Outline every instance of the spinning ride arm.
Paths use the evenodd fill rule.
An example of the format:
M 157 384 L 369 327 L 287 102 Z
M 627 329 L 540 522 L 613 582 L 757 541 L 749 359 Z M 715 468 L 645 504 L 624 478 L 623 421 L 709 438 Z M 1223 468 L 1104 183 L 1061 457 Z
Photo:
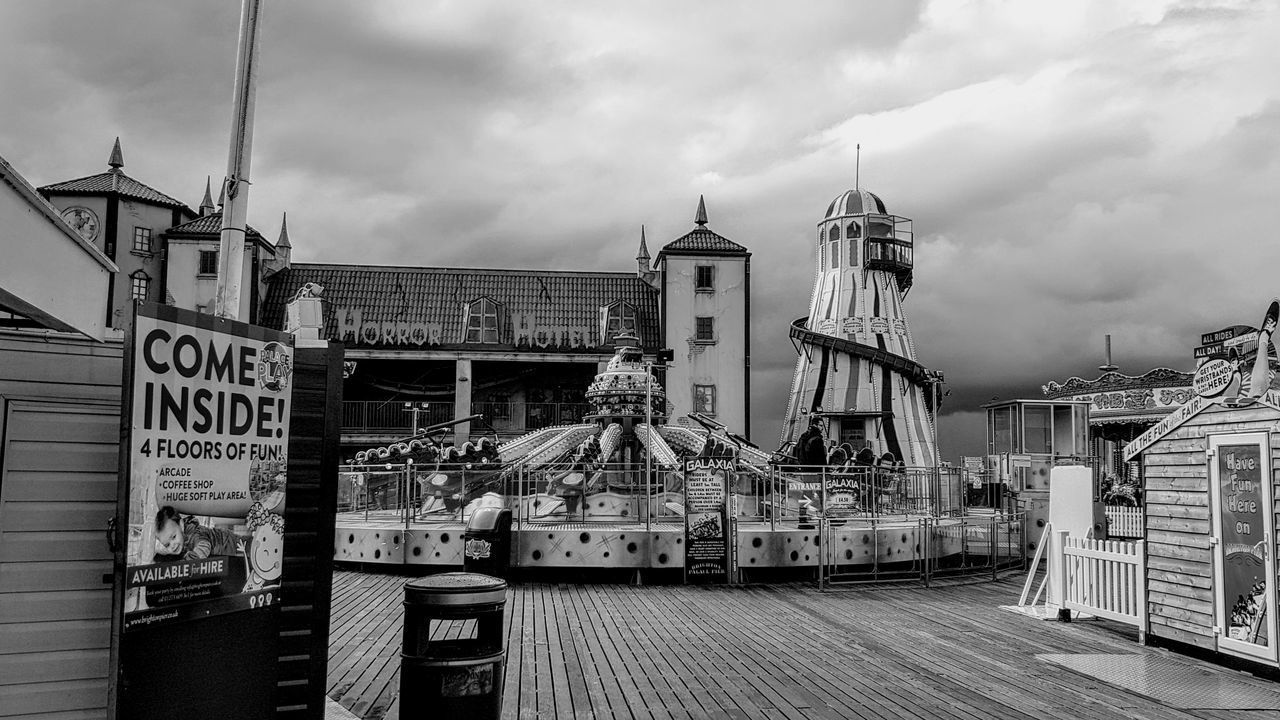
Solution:
M 640 442 L 651 455 L 658 465 L 670 468 L 679 468 L 679 460 L 676 454 L 667 444 L 659 433 L 650 425 L 643 423 L 638 423 L 635 427 L 637 436 Z

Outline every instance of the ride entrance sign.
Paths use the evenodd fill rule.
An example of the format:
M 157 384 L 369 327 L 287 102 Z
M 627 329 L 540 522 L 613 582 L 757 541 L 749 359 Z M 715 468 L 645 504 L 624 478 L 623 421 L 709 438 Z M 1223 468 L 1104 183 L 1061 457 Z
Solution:
M 685 484 L 685 576 L 687 581 L 698 583 L 727 583 L 729 578 L 729 535 L 726 525 L 726 504 L 729 473 L 733 472 L 733 460 L 729 458 L 698 457 L 686 460 L 684 464 Z

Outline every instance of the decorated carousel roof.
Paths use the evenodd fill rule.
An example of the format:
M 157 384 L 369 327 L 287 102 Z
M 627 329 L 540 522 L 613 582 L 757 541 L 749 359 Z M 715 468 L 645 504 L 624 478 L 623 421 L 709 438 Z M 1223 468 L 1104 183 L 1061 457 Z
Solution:
M 1114 392 L 1127 390 L 1187 387 L 1191 385 L 1193 375 L 1167 368 L 1156 368 L 1140 376 L 1125 375 L 1118 372 L 1107 372 L 1093 380 L 1085 380 L 1079 377 L 1073 377 L 1061 384 L 1052 381 L 1042 387 L 1043 394 L 1049 399 L 1060 399 L 1077 395 L 1104 392 Z

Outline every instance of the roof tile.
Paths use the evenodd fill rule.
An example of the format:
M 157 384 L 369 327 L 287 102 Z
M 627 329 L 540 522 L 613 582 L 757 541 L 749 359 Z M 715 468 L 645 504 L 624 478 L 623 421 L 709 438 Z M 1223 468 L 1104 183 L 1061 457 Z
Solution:
M 99 174 L 44 186 L 37 189 L 43 194 L 104 194 L 114 192 L 122 196 L 172 207 L 190 210 L 185 204 L 120 172 L 116 171 Z
M 462 345 L 465 304 L 486 296 L 501 305 L 501 343 L 484 347 L 505 352 L 511 351 L 512 318 L 531 314 L 539 327 L 586 328 L 595 353 L 599 353 L 599 309 L 620 300 L 635 308 L 643 345 L 648 349 L 661 348 L 658 291 L 632 273 L 497 269 L 365 266 L 296 263 L 275 277 L 264 299 L 263 324 L 269 327 L 283 327 L 286 303 L 308 282 L 324 287 L 325 337 L 338 338 L 337 309 L 361 309 L 363 322 L 389 320 L 411 323 L 440 323 L 443 347 Z

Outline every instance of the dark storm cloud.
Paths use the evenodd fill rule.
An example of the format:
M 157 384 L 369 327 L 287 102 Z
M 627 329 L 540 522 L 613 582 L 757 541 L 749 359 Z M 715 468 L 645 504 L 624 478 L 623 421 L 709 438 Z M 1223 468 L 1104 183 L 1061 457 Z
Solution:
M 786 328 L 809 309 L 814 228 L 832 198 L 855 184 L 856 145 L 862 143 L 860 182 L 916 224 L 916 282 L 904 304 L 921 361 L 946 373 L 950 390 L 941 427 L 944 458 L 981 451 L 981 404 L 993 397 L 1035 396 L 1046 381 L 1095 376 L 1107 332 L 1122 370 L 1138 374 L 1161 364 L 1187 370 L 1199 333 L 1253 319 L 1280 287 L 1280 244 L 1276 244 L 1280 93 L 1270 80 L 1280 62 L 1278 9 L 1252 3 L 947 3 L 822 2 L 791 6 L 767 2 L 656 3 L 322 2 L 266 0 L 249 221 L 273 238 L 287 209 L 295 259 L 310 261 L 632 270 L 642 223 L 652 252 L 691 229 L 698 196 L 706 194 L 712 229 L 750 248 L 752 255 L 753 437 L 764 446 L 775 444 L 796 355 Z M 238 2 L 0 3 L 0 153 L 38 185 L 103 171 L 113 137 L 122 136 L 128 174 L 195 205 L 209 176 L 225 171 Z

